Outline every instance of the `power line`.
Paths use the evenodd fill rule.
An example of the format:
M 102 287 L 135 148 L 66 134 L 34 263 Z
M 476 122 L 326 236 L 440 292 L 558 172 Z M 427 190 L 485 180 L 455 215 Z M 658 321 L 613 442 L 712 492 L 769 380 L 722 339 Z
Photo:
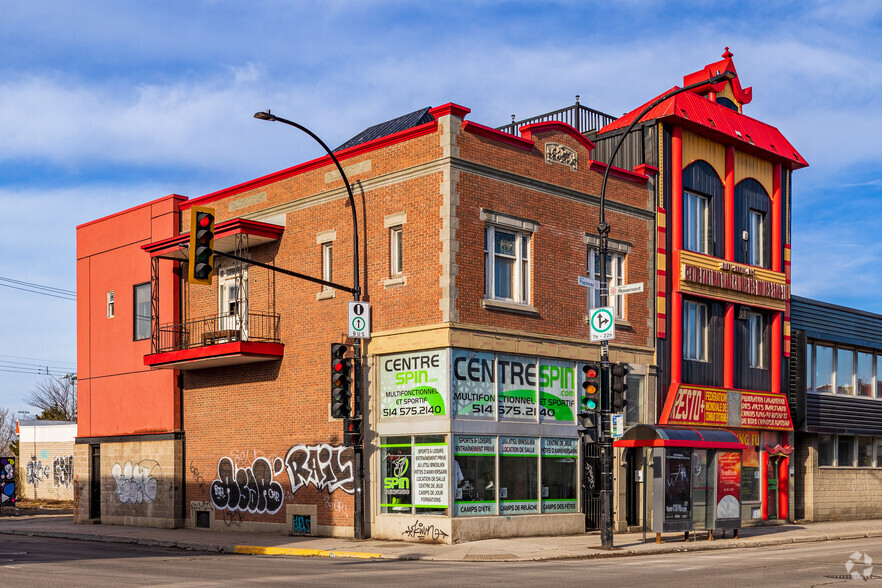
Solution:
M 11 368 L 4 366 L 0 366 L 0 372 L 38 375 L 47 376 L 45 375 L 54 376 L 62 376 L 68 373 L 63 370 L 49 370 L 49 374 L 44 370 L 40 370 L 20 368 Z
M 0 367 L 28 369 L 50 370 L 68 372 L 77 368 L 71 368 L 64 366 L 42 363 L 37 364 L 28 362 L 19 362 L 0 359 Z
M 35 293 L 62 299 L 76 301 L 76 292 L 74 291 L 46 286 L 42 285 L 13 279 L 0 276 L 0 286 L 3 286 L 31 293 Z
M 0 354 L 0 358 L 7 358 L 29 360 L 39 362 L 43 365 L 47 364 L 54 365 L 59 365 L 66 364 L 76 366 L 76 362 L 65 361 L 59 360 L 47 360 L 40 358 L 25 357 L 21 356 L 6 355 Z

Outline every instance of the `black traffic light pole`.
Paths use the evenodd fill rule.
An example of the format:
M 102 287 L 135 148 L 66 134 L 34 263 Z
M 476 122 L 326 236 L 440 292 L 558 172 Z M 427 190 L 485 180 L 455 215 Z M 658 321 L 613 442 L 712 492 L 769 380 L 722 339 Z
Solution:
M 607 339 L 601 342 L 601 439 L 600 448 L 602 472 L 601 477 L 601 544 L 604 549 L 613 549 L 613 515 L 614 511 L 613 494 L 613 444 L 611 432 L 611 410 L 609 346 Z M 605 219 L 605 195 L 609 173 L 618 152 L 633 128 L 649 111 L 666 100 L 676 95 L 702 86 L 716 84 L 734 78 L 736 74 L 731 71 L 725 71 L 707 79 L 665 93 L 643 109 L 620 136 L 610 156 L 602 179 L 598 231 L 600 239 L 599 255 L 600 259 L 600 306 L 604 307 L 609 305 L 607 277 L 608 236 L 611 228 Z M 671 173 L 680 173 L 681 170 L 675 170 Z
M 305 127 L 297 123 L 272 114 L 269 110 L 253 114 L 256 119 L 285 123 L 306 133 L 322 146 L 339 171 L 347 191 L 352 216 L 353 232 L 353 287 L 349 288 L 322 281 L 320 283 L 351 292 L 356 302 L 361 301 L 361 291 L 359 277 L 358 227 L 355 201 L 349 181 L 338 159 L 325 143 L 314 133 Z M 354 465 L 356 478 L 354 502 L 354 539 L 361 540 L 365 538 L 364 527 L 365 504 L 364 489 L 363 446 L 364 436 L 362 433 L 362 444 L 353 446 L 354 456 Z M 353 382 L 354 391 L 353 416 L 361 419 L 361 427 L 365 426 L 363 415 L 363 401 L 361 339 L 355 338 L 353 346 L 354 355 L 353 360 L 354 375 Z M 298 276 L 316 281 L 317 279 Z

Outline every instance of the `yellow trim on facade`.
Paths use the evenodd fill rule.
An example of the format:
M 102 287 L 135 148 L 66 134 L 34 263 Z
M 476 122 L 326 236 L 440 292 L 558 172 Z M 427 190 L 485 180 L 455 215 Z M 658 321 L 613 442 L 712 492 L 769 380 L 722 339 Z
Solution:
M 787 287 L 787 295 L 789 299 L 789 287 L 784 273 L 769 270 L 726 261 L 688 251 L 681 251 L 680 256 L 680 262 L 678 270 L 682 276 L 685 265 L 691 265 L 704 269 L 734 273 L 741 275 L 750 271 L 753 279 Z M 786 310 L 786 300 L 756 295 L 734 290 L 687 281 L 681 279 L 680 288 L 682 292 L 753 306 L 757 306 L 782 311 Z M 726 263 L 744 271 L 730 272 L 719 269 L 722 263 Z
M 756 179 L 764 188 L 771 199 L 772 195 L 772 179 L 773 167 L 771 163 L 748 154 L 735 150 L 735 183 L 736 185 L 743 180 L 749 178 Z
M 700 160 L 705 161 L 712 166 L 718 175 L 721 182 L 725 181 L 725 149 L 723 145 L 685 130 L 682 132 L 682 147 L 683 155 L 682 159 L 684 169 L 694 162 Z

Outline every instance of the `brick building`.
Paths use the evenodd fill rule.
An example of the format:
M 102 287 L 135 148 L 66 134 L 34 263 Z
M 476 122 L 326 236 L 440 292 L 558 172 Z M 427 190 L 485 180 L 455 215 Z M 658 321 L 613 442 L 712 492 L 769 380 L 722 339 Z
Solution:
M 29 419 L 16 421 L 16 431 L 19 441 L 20 467 L 24 468 L 23 485 L 19 492 L 20 496 L 32 499 L 70 501 L 74 499 L 73 486 L 74 473 L 73 466 L 74 440 L 77 433 L 77 422 L 36 420 Z
M 448 104 L 419 111 L 366 130 L 335 151 L 356 194 L 363 295 L 372 308 L 372 337 L 364 343 L 366 535 L 378 538 L 447 541 L 535 534 L 568 534 L 585 531 L 585 498 L 580 495 L 582 446 L 578 424 L 581 362 L 599 359 L 599 345 L 588 343 L 587 308 L 597 297 L 577 284 L 577 276 L 596 276 L 598 195 L 604 164 L 595 160 L 594 144 L 566 122 L 536 122 L 506 133 L 466 120 L 468 108 Z M 352 284 L 353 227 L 344 184 L 330 158 L 324 157 L 191 200 L 175 195 L 78 227 L 80 427 L 76 449 L 78 520 L 344 536 L 353 535 L 355 474 L 351 448 L 344 447 L 341 421 L 330 417 L 330 346 L 347 342 L 347 293 L 218 256 L 212 286 L 187 284 L 184 245 L 188 240 L 190 207 L 207 206 L 216 210 L 216 250 L 343 284 Z M 645 282 L 647 291 L 615 300 L 617 333 L 610 358 L 632 366 L 631 411 L 655 412 L 655 299 L 656 203 L 653 165 L 614 168 L 607 192 L 607 218 L 614 227 L 614 283 Z

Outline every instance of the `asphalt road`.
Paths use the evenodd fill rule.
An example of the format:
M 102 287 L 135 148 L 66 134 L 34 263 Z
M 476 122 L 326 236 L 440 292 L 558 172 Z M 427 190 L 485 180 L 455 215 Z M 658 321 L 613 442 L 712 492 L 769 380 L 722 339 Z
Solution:
M 339 588 L 362 586 L 407 587 L 416 586 L 528 586 L 536 588 L 550 586 L 627 586 L 656 588 L 662 586 L 690 587 L 695 586 L 857 586 L 882 585 L 882 538 L 793 545 L 771 548 L 737 549 L 601 559 L 534 562 L 444 562 L 283 557 L 210 554 L 132 545 L 14 536 L 5 536 L 0 549 L 0 586 L 28 587 L 33 586 L 241 586 L 246 584 L 332 586 Z M 846 563 L 856 551 L 879 561 L 878 572 L 868 581 L 847 578 Z M 863 557 L 850 571 L 865 572 L 868 567 Z

